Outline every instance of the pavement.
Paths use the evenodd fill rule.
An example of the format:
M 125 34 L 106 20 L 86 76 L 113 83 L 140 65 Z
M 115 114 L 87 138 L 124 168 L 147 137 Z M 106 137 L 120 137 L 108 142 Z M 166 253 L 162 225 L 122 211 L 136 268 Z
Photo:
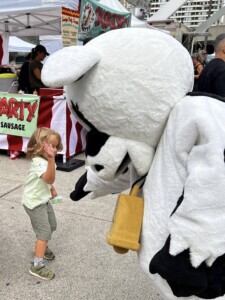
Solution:
M 73 189 L 76 181 L 84 172 L 84 166 L 70 172 L 56 170 L 56 180 L 54 185 L 59 194 L 63 196 L 63 203 L 54 205 L 58 225 L 58 229 L 53 235 L 49 245 L 56 256 L 55 260 L 47 263 L 47 267 L 56 273 L 56 277 L 50 281 L 42 280 L 29 274 L 28 270 L 33 257 L 33 252 L 35 236 L 32 230 L 29 218 L 20 202 L 23 187 L 31 162 L 24 157 L 11 160 L 4 151 L 0 151 L 0 209 L 1 213 L 0 224 L 0 300 L 71 300 L 127 300 L 160 300 L 156 292 L 151 286 L 147 275 L 142 270 L 139 265 L 136 252 L 131 251 L 123 255 L 117 254 L 111 246 L 107 244 L 105 238 L 110 226 L 116 202 L 117 196 L 111 195 L 92 200 L 89 195 L 78 202 L 74 202 L 69 198 L 69 194 Z M 76 158 L 85 160 L 84 154 L 80 154 Z

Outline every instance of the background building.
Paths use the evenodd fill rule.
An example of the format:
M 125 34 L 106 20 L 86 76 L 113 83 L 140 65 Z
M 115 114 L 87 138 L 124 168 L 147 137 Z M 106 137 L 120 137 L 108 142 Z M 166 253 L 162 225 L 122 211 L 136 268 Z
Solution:
M 159 29 L 165 30 L 178 40 L 187 48 L 190 53 L 198 51 L 201 49 L 206 49 L 209 54 L 214 52 L 213 44 L 217 35 L 225 32 L 225 19 L 223 15 L 225 4 L 225 0 L 191 0 L 181 1 L 177 4 L 185 2 L 178 10 L 171 15 L 167 13 L 172 11 L 167 11 L 168 7 L 164 6 L 168 4 L 169 0 L 126 0 L 120 0 L 135 16 L 146 20 L 148 24 Z M 215 15 L 211 24 L 207 29 L 203 30 L 201 29 L 208 25 L 204 22 L 213 15 Z M 174 9 L 174 1 L 170 7 L 170 8 Z M 163 19 L 163 14 L 168 15 Z M 162 18 L 157 19 L 158 15 Z M 160 14 L 156 13 L 160 10 Z M 223 10 L 221 11 L 222 6 Z
M 197 27 L 209 17 L 219 10 L 224 4 L 224 0 L 187 0 L 186 3 L 181 6 L 180 9 L 175 12 L 170 18 L 175 20 L 173 21 L 181 22 L 186 26 L 193 29 Z M 145 18 L 150 17 L 159 10 L 162 6 L 166 4 L 170 0 L 149 0 L 150 5 L 149 6 L 149 11 Z M 125 1 L 122 0 L 123 4 L 128 8 L 134 7 L 129 3 L 134 3 L 135 1 L 141 3 L 137 0 L 128 0 L 127 4 L 124 3 Z M 219 21 L 214 25 L 219 25 L 223 23 L 223 18 Z
M 224 0 L 198 0 L 194 1 L 188 0 L 171 18 L 175 19 L 177 21 L 181 22 L 190 28 L 196 28 L 210 16 L 212 15 L 219 10 L 220 10 L 223 5 Z M 223 21 L 223 20 L 218 20 L 216 25 L 220 25 Z

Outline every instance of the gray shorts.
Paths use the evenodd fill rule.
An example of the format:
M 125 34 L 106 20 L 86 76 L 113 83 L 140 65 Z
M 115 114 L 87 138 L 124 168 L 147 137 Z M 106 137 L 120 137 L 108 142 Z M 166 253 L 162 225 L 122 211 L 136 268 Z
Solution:
M 50 240 L 52 232 L 56 230 L 57 226 L 54 210 L 49 200 L 47 203 L 43 204 L 40 205 L 31 210 L 24 206 L 25 210 L 29 216 L 30 218 L 33 229 L 36 235 L 37 240 Z

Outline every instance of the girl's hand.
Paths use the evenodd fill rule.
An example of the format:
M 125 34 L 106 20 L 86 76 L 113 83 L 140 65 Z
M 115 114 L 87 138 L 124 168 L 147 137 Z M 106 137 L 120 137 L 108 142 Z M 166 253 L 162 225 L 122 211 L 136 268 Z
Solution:
M 55 158 L 56 153 L 55 152 L 55 151 L 51 144 L 43 143 L 43 149 L 47 155 L 48 158 Z
M 55 189 L 51 189 L 51 197 L 53 198 L 57 196 L 58 195 Z

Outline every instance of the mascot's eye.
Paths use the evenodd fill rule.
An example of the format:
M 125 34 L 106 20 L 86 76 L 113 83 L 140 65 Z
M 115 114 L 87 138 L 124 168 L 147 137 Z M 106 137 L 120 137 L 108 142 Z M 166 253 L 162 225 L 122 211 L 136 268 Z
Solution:
M 110 136 L 106 134 L 98 131 L 98 130 L 94 129 L 96 130 L 92 130 L 88 133 L 87 140 L 86 151 L 86 155 L 92 156 L 96 156 L 100 151 L 103 145 L 105 144 L 109 137 Z
M 105 168 L 101 165 L 97 165 L 99 164 L 95 165 L 94 166 L 97 172 L 101 171 L 101 170 Z

